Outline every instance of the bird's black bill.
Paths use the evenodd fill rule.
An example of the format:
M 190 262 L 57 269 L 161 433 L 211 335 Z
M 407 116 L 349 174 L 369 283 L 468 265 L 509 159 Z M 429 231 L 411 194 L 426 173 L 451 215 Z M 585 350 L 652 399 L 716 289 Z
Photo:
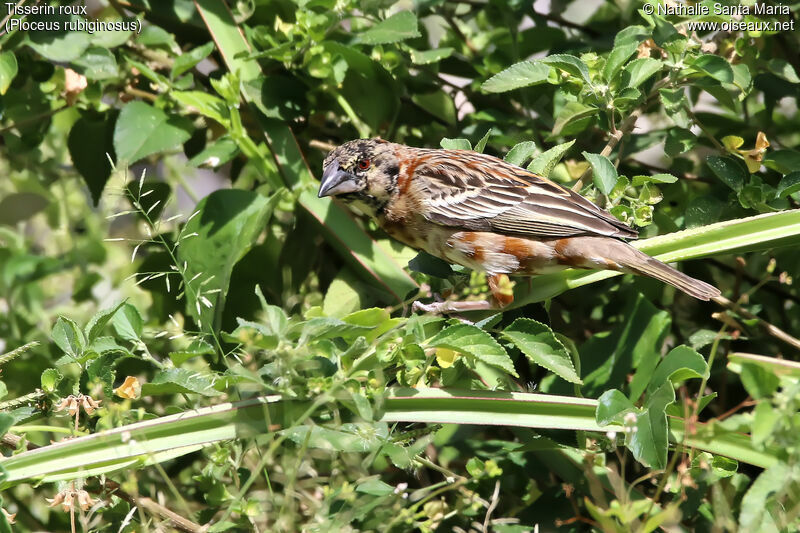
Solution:
M 337 160 L 333 160 L 324 170 L 318 194 L 318 197 L 333 196 L 354 192 L 358 191 L 358 185 L 353 175 L 339 168 L 339 164 Z

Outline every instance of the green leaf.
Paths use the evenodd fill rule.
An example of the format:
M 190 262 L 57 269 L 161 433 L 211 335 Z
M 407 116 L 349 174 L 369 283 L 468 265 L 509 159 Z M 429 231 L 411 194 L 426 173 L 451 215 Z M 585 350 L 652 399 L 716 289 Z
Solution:
M 472 146 L 469 140 L 461 138 L 452 139 L 448 138 L 443 138 L 440 142 L 441 147 L 445 149 L 452 150 L 472 150 Z
M 505 155 L 504 160 L 512 165 L 521 166 L 532 156 L 535 150 L 535 143 L 532 141 L 524 141 L 517 144 Z
M 240 153 L 238 146 L 234 140 L 227 136 L 223 136 L 210 144 L 204 149 L 189 160 L 188 164 L 195 167 L 200 167 L 217 168 L 233 159 Z
M 193 339 L 187 347 L 169 353 L 170 360 L 177 367 L 181 366 L 186 361 L 195 357 L 206 355 L 213 355 L 215 351 L 214 347 L 207 342 L 201 339 Z
M 580 58 L 567 54 L 554 54 L 538 60 L 547 65 L 551 65 L 579 78 L 588 85 L 591 85 L 591 79 L 587 65 Z
M 411 11 L 401 11 L 378 23 L 361 35 L 361 42 L 365 44 L 385 44 L 397 42 L 412 38 L 418 37 L 421 35 L 418 30 L 418 22 L 416 17 Z
M 800 191 L 800 171 L 796 171 L 785 175 L 781 179 L 776 190 L 776 198 L 784 198 L 799 191 Z
M 690 130 L 676 127 L 674 128 L 670 128 L 667 132 L 665 143 L 665 154 L 670 157 L 674 157 L 680 154 L 692 150 L 697 143 L 697 138 Z
M 67 31 L 67 22 L 78 20 L 78 17 L 58 16 L 48 16 L 48 21 L 58 25 L 50 24 L 54 31 L 46 30 L 28 32 L 27 37 L 29 46 L 47 59 L 54 62 L 70 62 L 80 57 L 90 45 L 91 39 L 90 35 L 84 31 Z
M 599 426 L 605 426 L 613 424 L 621 424 L 623 419 L 624 415 L 630 412 L 636 412 L 637 410 L 633 403 L 619 390 L 614 389 L 604 392 L 598 399 L 598 404 L 596 410 L 596 420 Z
M 114 54 L 106 48 L 91 46 L 81 56 L 75 59 L 72 63 L 76 71 L 82 74 L 90 80 L 110 80 L 119 77 L 119 69 Z
M 536 156 L 527 167 L 528 170 L 544 177 L 548 177 L 554 168 L 562 158 L 567 151 L 574 145 L 575 140 L 559 144 Z
M 13 80 L 16 76 L 18 72 L 18 64 L 14 53 L 10 51 L 7 51 L 0 53 L 0 95 L 5 95 Z
M 435 63 L 451 56 L 455 49 L 448 47 L 442 47 L 444 48 L 421 51 L 413 49 L 409 49 L 409 50 L 413 64 L 422 65 Z
M 395 487 L 384 482 L 377 478 L 373 478 L 360 483 L 356 487 L 356 492 L 368 494 L 374 496 L 386 496 L 394 493 Z
M 177 56 L 174 61 L 171 71 L 171 77 L 174 79 L 195 66 L 213 52 L 215 46 L 213 40 L 201 46 L 195 48 L 190 51 Z
M 680 34 L 674 26 L 660 16 L 654 15 L 652 18 L 655 25 L 653 32 L 653 40 L 658 46 L 663 48 L 666 46 L 679 40 L 684 40 L 687 38 Z
M 129 103 L 124 106 L 116 122 L 113 139 L 115 151 L 119 161 L 131 164 L 145 157 L 154 153 L 175 149 L 190 138 L 192 129 L 190 121 L 186 118 L 167 114 L 163 111 L 143 102 L 135 101 Z
M 355 281 L 353 276 L 346 271 L 342 271 L 330 284 L 324 298 L 323 307 L 323 312 L 328 316 L 340 318 L 361 308 L 361 295 L 353 286 Z
M 740 374 L 741 382 L 748 394 L 756 399 L 770 399 L 779 386 L 780 382 L 778 376 L 772 371 L 760 365 L 751 363 L 742 363 Z
M 82 354 L 85 347 L 86 343 L 83 333 L 74 321 L 63 316 L 59 316 L 51 332 L 51 336 L 58 347 L 67 355 L 77 360 Z
M 624 67 L 622 82 L 623 86 L 629 88 L 637 88 L 651 77 L 662 69 L 663 65 L 662 61 L 653 58 L 646 57 L 635 59 Z
M 5 195 L 0 201 L 0 224 L 4 224 L 10 226 L 14 226 L 18 223 L 23 221 L 28 220 L 46 208 L 49 204 L 48 199 L 39 194 L 31 192 L 19 192 Z
M 432 92 L 424 93 L 414 93 L 411 97 L 412 101 L 426 111 L 450 125 L 456 125 L 457 112 L 451 95 L 440 89 Z
M 431 347 L 442 347 L 457 351 L 465 355 L 469 356 L 490 366 L 498 368 L 516 377 L 517 373 L 509 356 L 503 348 L 492 336 L 475 326 L 466 324 L 459 324 L 446 328 L 433 337 L 427 344 Z
M 115 124 L 117 117 L 115 113 L 109 112 L 103 115 L 85 114 L 75 122 L 70 130 L 67 142 L 70 155 L 74 165 L 88 186 L 92 198 L 95 205 L 98 203 L 112 170 L 109 158 L 116 159 L 114 146 L 112 141 Z
M 773 507 L 770 502 L 788 481 L 793 479 L 793 475 L 786 463 L 782 462 L 762 472 L 750 486 L 741 501 L 741 510 L 739 516 L 739 531 L 776 532 L 781 530 L 770 512 Z
M 112 319 L 116 313 L 125 303 L 124 301 L 114 307 L 99 311 L 91 318 L 85 328 L 86 339 L 88 343 L 92 343 L 100 334 L 105 327 Z
M 733 71 L 729 62 L 723 58 L 719 56 L 711 54 L 704 54 L 696 58 L 691 64 L 692 67 L 723 83 L 732 83 L 734 78 Z
M 218 96 L 201 91 L 171 91 L 170 96 L 185 107 L 190 113 L 198 113 L 224 125 L 230 123 L 230 115 L 224 100 Z
M 571 383 L 581 384 L 582 382 L 576 371 L 569 353 L 563 345 L 555 336 L 551 329 L 545 325 L 534 320 L 526 318 L 519 318 L 502 331 L 502 336 L 513 343 L 533 362 L 551 371 L 563 379 Z
M 632 185 L 636 187 L 642 186 L 647 183 L 674 183 L 678 181 L 678 178 L 670 174 L 662 173 L 651 175 L 637 175 L 632 178 Z
M 151 396 L 165 394 L 187 394 L 194 393 L 209 397 L 221 395 L 222 393 L 214 388 L 215 376 L 208 374 L 202 374 L 194 370 L 179 368 L 174 368 L 158 372 L 151 381 L 142 385 L 142 396 Z
M 800 152 L 795 150 L 783 149 L 770 152 L 765 156 L 764 161 L 765 166 L 777 171 L 782 174 L 792 173 L 790 172 L 800 171 Z
M 64 377 L 57 369 L 53 368 L 47 368 L 41 375 L 41 385 L 43 390 L 48 393 L 54 393 L 58 384 Z
M 586 160 L 591 164 L 593 171 L 593 181 L 596 187 L 604 194 L 609 194 L 616 184 L 618 176 L 615 167 L 607 157 L 600 154 L 592 154 L 584 151 L 582 153 Z
M 653 468 L 662 469 L 666 467 L 669 438 L 669 431 L 665 409 L 675 401 L 675 394 L 671 383 L 665 383 L 651 394 L 646 403 L 644 411 L 638 415 L 634 426 L 636 430 L 631 436 L 628 446 L 634 456 L 640 463 Z
M 122 306 L 113 316 L 112 321 L 113 326 L 117 334 L 124 339 L 130 341 L 137 341 L 141 340 L 143 329 L 143 320 L 137 308 L 132 304 L 125 302 Z
M 748 179 L 748 172 L 734 159 L 729 157 L 713 156 L 707 157 L 707 163 L 709 167 L 718 178 L 729 187 L 739 193 Z
M 800 84 L 800 78 L 792 65 L 784 59 L 776 58 L 772 58 L 766 63 L 769 70 L 778 76 L 787 81 L 794 84 Z
M 659 364 L 653 374 L 647 389 L 649 394 L 668 382 L 675 384 L 691 378 L 701 378 L 707 373 L 707 365 L 703 357 L 693 349 L 684 345 L 673 348 Z
M 628 40 L 619 44 L 615 44 L 607 59 L 603 69 L 603 76 L 606 82 L 610 82 L 620 70 L 625 63 L 637 50 L 639 43 L 637 40 Z
M 580 132 L 588 126 L 591 118 L 599 112 L 598 108 L 585 105 L 579 102 L 570 102 L 561 108 L 556 118 L 552 131 L 552 136 L 564 135 L 568 135 Z
M 190 315 L 200 322 L 205 330 L 219 328 L 233 266 L 251 249 L 264 227 L 282 193 L 278 191 L 268 198 L 250 191 L 231 189 L 224 189 L 213 192 L 198 203 L 196 212 L 183 229 L 182 235 L 197 235 L 183 238 L 178 248 L 178 260 L 186 268 L 182 274 L 186 284 L 185 290 L 187 310 Z
M 486 80 L 481 87 L 484 91 L 492 93 L 498 93 L 510 91 L 519 88 L 543 83 L 547 81 L 551 70 L 551 67 L 538 61 L 525 61 L 517 63 Z
M 492 133 L 492 128 L 490 128 L 482 138 L 478 141 L 473 150 L 479 153 L 483 153 L 486 145 Z

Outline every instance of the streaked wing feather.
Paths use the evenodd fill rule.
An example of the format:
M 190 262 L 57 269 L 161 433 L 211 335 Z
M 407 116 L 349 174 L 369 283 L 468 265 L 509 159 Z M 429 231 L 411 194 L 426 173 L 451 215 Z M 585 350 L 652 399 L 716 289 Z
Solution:
M 492 157 L 465 151 L 426 150 L 414 173 L 415 184 L 425 190 L 426 218 L 439 224 L 475 230 L 544 238 L 557 238 L 578 235 L 598 235 L 635 239 L 637 232 L 581 196 L 535 174 Z M 454 165 L 452 161 L 459 161 L 463 165 Z

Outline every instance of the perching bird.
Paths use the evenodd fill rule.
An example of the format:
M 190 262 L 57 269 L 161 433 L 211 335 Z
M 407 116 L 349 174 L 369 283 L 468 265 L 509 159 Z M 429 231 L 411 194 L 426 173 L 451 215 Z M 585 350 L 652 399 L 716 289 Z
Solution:
M 329 153 L 325 160 L 318 197 L 335 196 L 355 210 L 372 217 L 393 238 L 449 262 L 487 273 L 495 304 L 508 305 L 514 298 L 498 288 L 501 275 L 537 275 L 569 268 L 604 269 L 653 277 L 674 286 L 695 298 L 708 300 L 720 294 L 718 289 L 702 281 L 690 277 L 634 248 L 623 239 L 637 239 L 636 231 L 578 194 L 536 174 L 492 156 L 464 150 L 420 149 L 376 139 L 348 141 Z M 492 308 L 491 302 L 447 302 L 419 308 L 441 312 Z

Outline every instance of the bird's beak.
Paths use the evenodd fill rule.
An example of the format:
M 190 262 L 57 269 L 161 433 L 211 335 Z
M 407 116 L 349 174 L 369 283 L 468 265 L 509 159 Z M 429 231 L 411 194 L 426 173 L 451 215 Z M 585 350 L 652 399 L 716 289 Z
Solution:
M 354 192 L 356 192 L 359 188 L 354 176 L 348 172 L 340 169 L 338 160 L 335 159 L 324 169 L 318 194 L 318 197 L 333 196 Z

